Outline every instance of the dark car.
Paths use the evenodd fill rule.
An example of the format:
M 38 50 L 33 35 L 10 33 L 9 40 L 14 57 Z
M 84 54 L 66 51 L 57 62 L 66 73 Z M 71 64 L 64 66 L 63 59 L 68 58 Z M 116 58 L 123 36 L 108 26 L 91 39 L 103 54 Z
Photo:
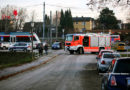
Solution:
M 107 73 L 103 76 L 102 83 L 102 87 L 101 85 L 102 90 L 130 90 L 130 58 L 121 58 L 117 60 L 116 61 L 114 65 L 114 67 L 112 64 L 109 70 L 109 73 Z
M 60 42 L 54 42 L 52 45 L 52 49 L 62 49 L 62 43 Z

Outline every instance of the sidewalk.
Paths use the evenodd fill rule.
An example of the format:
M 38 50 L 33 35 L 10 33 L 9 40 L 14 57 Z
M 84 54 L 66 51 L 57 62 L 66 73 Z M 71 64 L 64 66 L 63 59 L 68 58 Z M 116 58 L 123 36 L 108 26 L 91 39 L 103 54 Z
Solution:
M 30 63 L 24 64 L 20 66 L 13 67 L 7 68 L 0 70 L 0 80 L 2 80 L 11 76 L 13 76 L 19 73 L 21 73 L 28 70 L 35 68 L 41 65 L 46 63 L 57 56 L 63 51 L 61 50 L 54 51 L 52 50 L 47 51 L 50 53 L 47 55 L 44 54 L 44 55 L 39 58 L 37 59 L 39 60 L 36 60 Z

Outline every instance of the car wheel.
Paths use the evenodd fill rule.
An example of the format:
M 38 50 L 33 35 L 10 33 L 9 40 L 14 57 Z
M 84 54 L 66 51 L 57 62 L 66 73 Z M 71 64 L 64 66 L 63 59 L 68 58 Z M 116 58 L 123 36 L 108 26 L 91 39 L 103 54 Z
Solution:
M 6 47 L 4 45 L 3 50 L 6 50 Z
M 8 50 L 11 52 L 13 52 L 13 49 Z
M 69 50 L 70 54 L 74 54 L 74 51 L 70 51 Z
M 84 54 L 84 52 L 82 48 L 79 48 L 78 53 L 79 54 Z
M 97 65 L 97 69 L 98 73 L 101 73 L 101 71 Z
M 30 50 L 27 51 L 30 52 Z
M 24 52 L 27 52 L 27 49 L 24 49 Z
M 101 85 L 101 90 L 105 90 L 105 87 L 103 82 Z

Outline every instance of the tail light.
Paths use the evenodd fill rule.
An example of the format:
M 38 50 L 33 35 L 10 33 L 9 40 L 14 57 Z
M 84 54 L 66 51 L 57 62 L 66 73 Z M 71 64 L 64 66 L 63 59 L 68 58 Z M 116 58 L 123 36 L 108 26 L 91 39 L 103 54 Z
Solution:
M 112 62 L 112 66 L 114 66 L 116 59 L 113 59 Z
M 112 87 L 113 86 L 117 86 L 116 80 L 114 75 L 113 77 L 112 75 L 110 82 Z
M 102 60 L 101 64 L 105 64 L 105 62 L 106 61 Z
M 99 55 L 99 58 L 101 58 L 101 55 Z

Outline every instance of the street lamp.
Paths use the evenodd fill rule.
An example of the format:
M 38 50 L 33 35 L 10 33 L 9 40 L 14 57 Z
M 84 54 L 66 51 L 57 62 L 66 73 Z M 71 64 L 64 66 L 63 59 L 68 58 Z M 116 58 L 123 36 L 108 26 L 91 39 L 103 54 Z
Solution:
M 31 24 L 32 30 L 31 28 L 32 39 L 31 44 L 32 42 L 32 60 L 33 58 L 33 34 L 34 22 L 31 22 Z
M 63 41 L 64 39 L 64 31 L 66 30 L 62 29 L 63 35 Z M 64 52 L 65 50 L 65 40 L 64 42 Z
M 63 40 L 64 38 L 64 31 L 66 30 L 62 29 L 63 35 Z

